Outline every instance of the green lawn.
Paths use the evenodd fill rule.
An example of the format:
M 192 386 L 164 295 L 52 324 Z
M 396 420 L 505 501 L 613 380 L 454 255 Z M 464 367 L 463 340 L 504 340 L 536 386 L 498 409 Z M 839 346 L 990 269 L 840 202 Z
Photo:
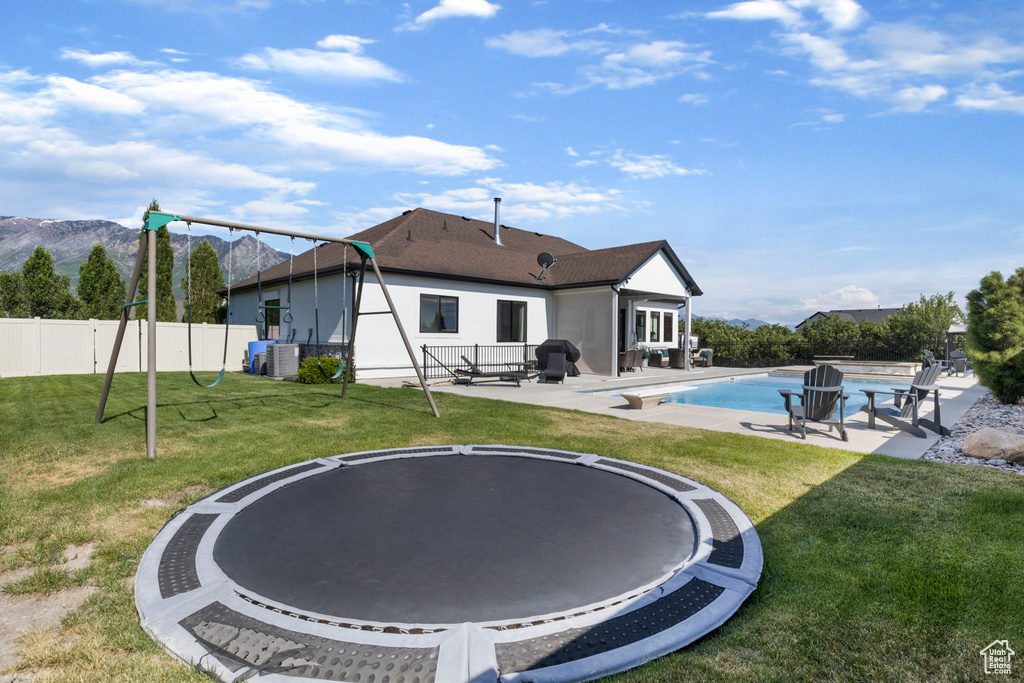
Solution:
M 419 391 L 355 386 L 344 402 L 337 386 L 308 386 L 230 375 L 215 389 L 198 389 L 183 373 L 159 375 L 159 453 L 156 461 L 144 458 L 145 376 L 117 375 L 104 425 L 92 424 L 101 375 L 0 379 L 0 547 L 0 571 L 25 565 L 37 568 L 11 592 L 45 592 L 88 582 L 100 589 L 65 620 L 60 633 L 34 633 L 25 642 L 26 665 L 43 670 L 37 681 L 208 681 L 164 654 L 139 628 L 128 582 L 145 548 L 174 510 L 223 485 L 285 464 L 350 451 L 428 444 L 511 443 L 606 454 L 676 471 L 718 488 L 738 503 L 756 524 L 766 555 L 761 586 L 726 625 L 687 649 L 616 677 L 614 681 L 749 680 L 810 681 L 985 680 L 978 651 L 997 637 L 1024 651 L 1024 478 L 985 469 L 870 456 L 783 441 L 635 422 L 582 413 L 447 394 L 436 395 L 442 419 L 433 419 Z M 56 562 L 64 545 L 96 542 L 95 561 L 84 570 L 69 573 Z M 151 507 L 155 499 L 177 501 L 173 506 Z

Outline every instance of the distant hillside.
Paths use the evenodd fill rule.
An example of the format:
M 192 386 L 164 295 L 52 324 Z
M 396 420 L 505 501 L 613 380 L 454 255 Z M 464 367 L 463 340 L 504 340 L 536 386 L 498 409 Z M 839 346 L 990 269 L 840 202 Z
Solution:
M 139 230 L 128 228 L 114 222 L 103 220 L 83 220 L 71 221 L 0 216 L 0 270 L 18 270 L 39 244 L 45 246 L 53 255 L 58 271 L 71 275 L 73 287 L 77 285 L 79 267 L 96 243 L 103 244 L 126 281 L 130 278 L 137 252 Z M 242 238 L 234 240 L 232 278 L 236 283 L 255 274 L 257 240 L 247 232 Z M 175 297 L 182 298 L 181 280 L 185 273 L 187 239 L 185 235 L 170 233 L 175 261 L 173 274 Z M 193 248 L 200 239 L 206 239 L 218 254 L 227 281 L 228 241 L 215 236 L 193 237 Z M 260 263 L 263 270 L 287 259 L 289 255 L 262 244 L 260 248 Z

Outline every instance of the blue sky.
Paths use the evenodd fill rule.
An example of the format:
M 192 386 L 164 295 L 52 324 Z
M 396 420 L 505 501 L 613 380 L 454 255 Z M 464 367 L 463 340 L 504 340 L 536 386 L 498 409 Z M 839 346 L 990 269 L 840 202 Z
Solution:
M 987 271 L 1024 266 L 1024 189 L 1021 170 L 1024 117 L 1024 6 L 1019 2 L 855 2 L 851 0 L 751 0 L 747 2 L 428 0 L 399 3 L 370 0 L 40 0 L 7 8 L 0 68 L 0 214 L 50 218 L 105 218 L 136 226 L 151 196 L 173 211 L 345 236 L 417 206 L 488 219 L 500 194 L 504 223 L 565 237 L 591 248 L 667 238 L 707 294 L 695 303 L 695 313 L 793 323 L 819 308 L 899 305 L 922 294 L 955 290 L 962 298 Z

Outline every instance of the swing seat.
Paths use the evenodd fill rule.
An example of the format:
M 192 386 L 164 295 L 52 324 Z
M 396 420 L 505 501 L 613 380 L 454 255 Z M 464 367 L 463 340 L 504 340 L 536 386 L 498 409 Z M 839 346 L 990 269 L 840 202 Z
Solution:
M 225 375 L 226 368 L 221 369 L 216 379 L 211 384 L 205 385 L 198 379 L 194 371 L 190 367 L 189 374 L 193 382 L 201 388 L 213 388 L 219 384 Z

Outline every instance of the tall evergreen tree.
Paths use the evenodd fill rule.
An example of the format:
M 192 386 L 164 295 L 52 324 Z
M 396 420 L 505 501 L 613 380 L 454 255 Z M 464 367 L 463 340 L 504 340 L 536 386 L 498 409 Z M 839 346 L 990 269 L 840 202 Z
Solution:
M 968 309 L 967 348 L 975 371 L 982 385 L 988 388 L 999 401 L 1006 404 L 1016 404 L 1024 395 L 1024 268 L 1019 268 L 1016 272 L 1004 280 L 1000 272 L 993 272 L 983 277 L 978 288 L 967 295 Z
M 158 321 L 167 322 L 173 322 L 177 319 L 172 276 L 174 258 L 169 231 L 166 226 L 161 226 L 156 233 L 157 242 L 156 247 L 157 256 L 156 309 L 156 317 Z M 148 251 L 144 259 L 143 268 L 138 287 L 136 300 L 147 299 L 148 289 Z M 143 217 L 143 227 L 146 225 L 151 211 L 160 211 L 159 202 L 153 198 Z M 148 314 L 148 304 L 137 305 L 135 313 L 136 318 L 145 318 Z M 140 234 L 140 249 L 142 244 L 142 238 Z
M 100 244 L 95 244 L 86 262 L 81 264 L 79 271 L 78 295 L 82 302 L 84 315 L 90 318 L 111 320 L 119 318 L 126 293 L 126 286 L 112 259 L 108 258 L 105 248 Z
M 39 245 L 24 263 L 21 275 L 24 285 L 25 299 L 29 316 L 34 317 L 61 319 L 70 319 L 81 317 L 82 311 L 81 303 L 71 291 L 70 276 L 66 274 L 60 274 L 55 271 L 53 257 L 45 247 Z
M 1 271 L 0 276 L 0 317 L 15 318 L 27 318 L 29 314 L 23 278 L 20 271 Z
M 220 320 L 219 309 L 223 307 L 225 301 L 217 292 L 225 286 L 223 275 L 216 252 L 205 238 L 192 250 L 190 259 L 191 273 L 191 293 L 189 289 L 189 276 L 182 278 L 181 286 L 186 298 L 186 305 L 191 302 L 191 321 L 197 323 L 215 323 Z M 183 314 L 182 321 L 187 321 L 188 311 Z

